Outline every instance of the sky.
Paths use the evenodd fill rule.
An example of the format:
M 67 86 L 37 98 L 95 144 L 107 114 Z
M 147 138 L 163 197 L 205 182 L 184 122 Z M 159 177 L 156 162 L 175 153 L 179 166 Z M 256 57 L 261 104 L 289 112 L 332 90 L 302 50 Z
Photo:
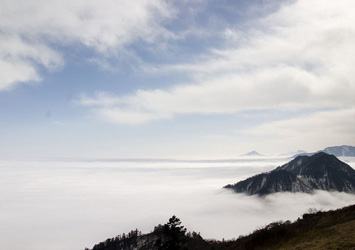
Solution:
M 127 0 L 30 0 L 0 0 L 0 157 L 7 158 L 232 158 L 252 150 L 265 154 L 276 154 L 303 149 L 311 152 L 330 146 L 355 144 L 355 74 L 353 68 L 355 64 L 355 30 L 354 1 L 288 0 L 277 1 L 265 0 L 169 0 Z

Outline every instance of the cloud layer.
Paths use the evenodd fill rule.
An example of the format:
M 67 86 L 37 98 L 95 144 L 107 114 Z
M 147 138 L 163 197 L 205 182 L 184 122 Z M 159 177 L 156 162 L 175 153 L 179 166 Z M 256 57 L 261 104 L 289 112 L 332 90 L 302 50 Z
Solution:
M 119 96 L 112 93 L 98 93 L 94 96 L 83 96 L 80 101 L 82 105 L 90 107 L 98 114 L 108 120 L 120 123 L 137 124 L 162 119 L 167 119 L 179 114 L 194 113 L 210 114 L 215 113 L 233 113 L 241 110 L 289 108 L 293 109 L 306 108 L 348 108 L 354 106 L 355 94 L 355 80 L 352 68 L 355 62 L 355 52 L 353 45 L 355 41 L 354 16 L 351 10 L 354 6 L 353 1 L 344 1 L 340 4 L 336 3 L 326 3 L 314 0 L 310 1 L 300 0 L 285 5 L 269 16 L 251 21 L 249 29 L 226 29 L 227 37 L 234 40 L 224 49 L 212 50 L 202 58 L 194 58 L 194 63 L 178 64 L 157 68 L 157 71 L 170 74 L 184 74 L 194 79 L 166 89 L 138 90 L 131 95 Z
M 0 162 L 0 173 L 4 180 L 0 184 L 0 217 L 2 221 L 0 248 L 13 250 L 28 249 L 44 250 L 83 249 L 106 239 L 137 228 L 148 234 L 158 223 L 166 223 L 174 213 L 188 230 L 200 232 L 204 238 L 225 239 L 236 238 L 274 221 L 285 220 L 295 220 L 310 208 L 314 208 L 326 210 L 341 207 L 355 203 L 355 195 L 342 193 L 318 192 L 314 195 L 306 194 L 293 194 L 287 193 L 271 195 L 263 199 L 233 193 L 221 188 L 226 184 L 236 182 L 251 175 L 272 169 L 286 161 L 282 159 L 267 161 L 248 161 L 244 160 L 232 162 L 161 162 L 128 161 L 48 161 Z

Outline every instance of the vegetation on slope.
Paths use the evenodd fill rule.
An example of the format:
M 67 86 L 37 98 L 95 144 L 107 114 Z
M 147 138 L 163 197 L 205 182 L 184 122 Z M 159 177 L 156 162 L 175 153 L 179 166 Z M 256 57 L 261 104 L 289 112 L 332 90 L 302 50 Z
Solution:
M 175 250 L 179 249 L 228 250 L 232 249 L 249 250 L 283 249 L 290 250 L 311 249 L 315 250 L 326 249 L 335 249 L 339 250 L 344 249 L 355 249 L 355 204 L 338 210 L 325 212 L 312 210 L 293 223 L 289 221 L 283 222 L 274 222 L 261 229 L 256 230 L 251 234 L 247 236 L 241 236 L 235 240 L 226 241 L 204 240 L 198 233 L 186 233 L 186 229 L 182 226 L 180 221 L 177 217 L 173 216 L 167 224 L 157 226 L 152 233 L 144 235 L 134 234 L 134 238 L 122 240 L 122 235 L 118 238 L 109 239 L 94 246 L 93 250 L 128 250 L 135 249 L 139 250 L 154 249 L 158 250 L 163 249 L 168 249 Z

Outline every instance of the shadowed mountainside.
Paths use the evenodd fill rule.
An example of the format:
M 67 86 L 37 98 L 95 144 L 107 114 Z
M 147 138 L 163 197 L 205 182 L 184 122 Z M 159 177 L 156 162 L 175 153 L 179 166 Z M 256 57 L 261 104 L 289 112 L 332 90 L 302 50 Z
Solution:
M 323 152 L 319 152 L 311 156 L 298 156 L 291 161 L 267 173 L 262 173 L 246 179 L 235 184 L 228 184 L 223 188 L 231 189 L 235 192 L 240 193 L 244 193 L 250 195 L 265 195 L 278 192 L 300 192 L 311 193 L 315 190 L 336 191 L 342 192 L 355 193 L 355 170 L 345 163 L 341 161 L 333 155 L 330 155 Z

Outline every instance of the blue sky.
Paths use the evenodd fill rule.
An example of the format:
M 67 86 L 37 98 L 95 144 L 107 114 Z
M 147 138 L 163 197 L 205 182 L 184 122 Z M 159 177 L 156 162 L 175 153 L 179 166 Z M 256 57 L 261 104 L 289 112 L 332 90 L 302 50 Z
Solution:
M 109 0 L 95 1 L 71 0 L 59 1 L 55 0 L 11 1 L 0 0 L 0 157 L 71 158 L 79 157 L 112 158 L 232 158 L 252 150 L 267 154 L 275 154 L 302 149 L 311 151 L 334 145 L 355 144 L 355 75 L 352 68 L 355 63 L 355 18 L 353 14 L 355 4 L 349 0 L 335 2 L 315 0 L 284 1 L 258 0 L 253 1 L 201 0 L 166 1 L 162 0 L 132 1 Z

